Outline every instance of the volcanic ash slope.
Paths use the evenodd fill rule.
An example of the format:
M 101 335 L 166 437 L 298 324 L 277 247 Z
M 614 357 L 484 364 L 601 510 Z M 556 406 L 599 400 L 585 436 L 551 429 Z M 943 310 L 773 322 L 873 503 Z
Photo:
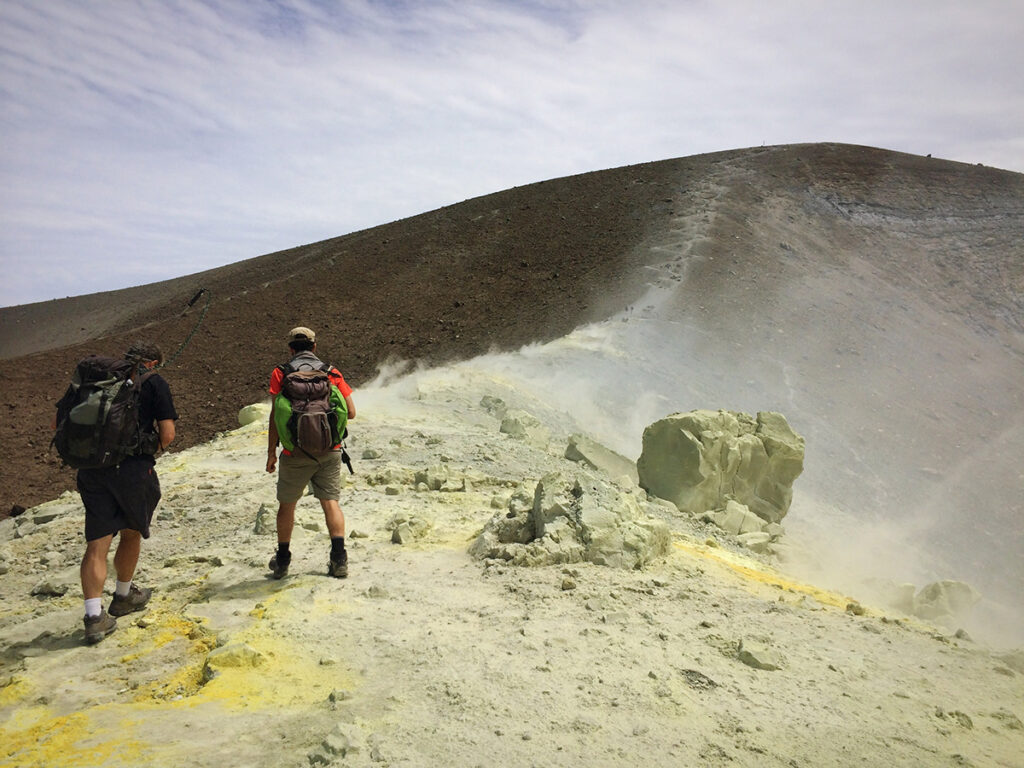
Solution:
M 159 462 L 164 494 L 153 536 L 145 545 L 137 580 L 156 589 L 149 611 L 121 618 L 117 632 L 95 647 L 82 646 L 77 563 L 82 548 L 80 503 L 71 493 L 1 524 L 0 555 L 4 600 L 0 609 L 0 764 L 11 766 L 245 766 L 706 765 L 775 766 L 918 765 L 1024 766 L 1024 664 L 1020 653 L 1004 653 L 790 579 L 713 528 L 648 499 L 625 479 L 607 478 L 563 458 L 568 435 L 580 426 L 481 370 L 465 367 L 426 372 L 362 391 L 349 445 L 356 467 L 342 498 L 349 525 L 350 575 L 346 581 L 326 578 L 327 538 L 318 504 L 308 497 L 299 504 L 290 577 L 271 581 L 265 566 L 274 549 L 274 478 L 263 471 L 267 438 L 263 419 Z M 672 535 L 664 554 L 632 570 L 580 562 L 525 567 L 472 558 L 469 546 L 516 494 L 531 496 L 539 480 L 554 470 L 624 499 Z M 546 429 L 515 437 L 499 430 L 504 408 L 529 411 Z

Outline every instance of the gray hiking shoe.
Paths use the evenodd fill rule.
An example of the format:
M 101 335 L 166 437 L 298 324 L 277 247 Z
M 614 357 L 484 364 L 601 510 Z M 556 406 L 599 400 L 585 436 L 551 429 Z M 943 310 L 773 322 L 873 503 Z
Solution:
M 115 594 L 108 608 L 108 613 L 112 616 L 122 616 L 134 612 L 142 610 L 148 602 L 152 593 L 152 589 L 146 588 L 139 588 L 133 583 L 130 587 L 128 595 L 124 596 L 120 596 Z
M 268 564 L 269 569 L 273 572 L 273 579 L 280 579 L 287 575 L 290 562 L 290 556 L 288 560 L 279 559 L 277 555 L 275 555 Z
M 84 618 L 85 636 L 85 642 L 89 645 L 99 643 L 108 635 L 115 631 L 117 626 L 116 620 L 105 611 L 101 610 L 100 615 L 93 617 L 87 616 Z
M 328 572 L 330 576 L 337 578 L 346 578 L 348 574 L 347 555 L 347 550 L 342 550 L 340 560 L 330 559 L 329 562 Z

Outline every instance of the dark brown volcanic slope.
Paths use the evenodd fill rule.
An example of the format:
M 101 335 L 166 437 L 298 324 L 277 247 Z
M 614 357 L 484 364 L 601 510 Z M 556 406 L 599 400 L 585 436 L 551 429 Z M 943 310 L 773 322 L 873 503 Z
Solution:
M 967 317 L 978 333 L 993 337 L 1018 364 L 1022 354 L 1024 270 L 1018 227 L 1024 219 L 1024 177 L 1018 174 L 860 147 L 823 144 L 751 149 L 659 162 L 553 180 L 490 195 L 376 228 L 250 260 L 189 277 L 114 292 L 0 310 L 0 385 L 8 415 L 0 429 L 8 457 L 0 467 L 0 511 L 41 502 L 72 486 L 73 476 L 48 449 L 51 411 L 76 360 L 90 352 L 117 353 L 136 337 L 154 338 L 172 352 L 193 326 L 197 312 L 181 315 L 185 302 L 200 286 L 211 290 L 213 301 L 205 322 L 180 359 L 163 373 L 175 391 L 180 413 L 178 449 L 209 439 L 215 432 L 234 427 L 238 407 L 263 398 L 268 370 L 284 355 L 283 335 L 293 324 L 311 324 L 322 336 L 321 353 L 341 367 L 354 386 L 369 380 L 387 358 L 442 362 L 561 336 L 581 323 L 609 316 L 637 297 L 650 276 L 643 266 L 667 262 L 664 245 L 681 218 L 709 222 L 691 252 L 707 256 L 690 267 L 678 310 L 715 333 L 743 334 L 749 321 L 740 310 L 716 320 L 700 316 L 697 307 L 711 297 L 739 308 L 770 292 L 780 301 L 779 273 L 793 286 L 812 271 L 871 269 L 873 279 L 916 282 L 949 311 Z M 870 239 L 875 231 L 907 240 L 912 260 L 897 258 Z M 828 263 L 831 247 L 855 253 L 854 231 L 866 247 L 863 262 Z M 919 191 L 935 189 L 944 209 L 933 213 Z M 717 209 L 711 222 L 704 213 L 713 197 Z M 810 315 L 789 317 L 788 322 L 815 322 Z M 42 389 L 46 397 L 25 396 Z
M 283 340 L 288 329 L 300 323 L 312 326 L 321 334 L 320 353 L 337 364 L 354 386 L 373 378 L 381 361 L 391 358 L 440 362 L 563 335 L 584 320 L 605 316 L 621 306 L 607 297 L 632 284 L 645 255 L 636 249 L 650 215 L 672 197 L 682 164 L 671 162 L 617 169 L 512 189 L 362 232 L 253 259 L 186 278 L 94 296 L 48 302 L 1 310 L 4 356 L 23 352 L 25 339 L 42 352 L 0 361 L 0 388 L 10 417 L 0 427 L 3 443 L 15 447 L 0 468 L 0 510 L 36 504 L 72 487 L 73 477 L 48 449 L 53 403 L 61 394 L 75 362 L 89 352 L 116 354 L 137 336 L 156 339 L 170 352 L 187 336 L 196 315 L 180 316 L 188 299 L 200 286 L 209 289 L 214 299 L 203 325 L 178 361 L 163 372 L 175 392 L 180 416 L 177 450 L 235 426 L 238 407 L 263 398 L 269 370 L 288 352 Z M 46 398 L 24 398 L 18 394 L 38 387 L 42 371 Z

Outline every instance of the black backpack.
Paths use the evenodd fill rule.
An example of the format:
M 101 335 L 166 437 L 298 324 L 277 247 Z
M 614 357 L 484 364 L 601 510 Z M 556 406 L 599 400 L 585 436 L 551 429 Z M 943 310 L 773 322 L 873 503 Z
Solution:
M 145 451 L 139 420 L 139 408 L 142 384 L 153 372 L 140 373 L 136 364 L 127 360 L 91 355 L 79 362 L 73 375 L 71 384 L 57 405 L 57 429 L 52 442 L 65 465 L 78 469 L 116 466 L 127 457 Z

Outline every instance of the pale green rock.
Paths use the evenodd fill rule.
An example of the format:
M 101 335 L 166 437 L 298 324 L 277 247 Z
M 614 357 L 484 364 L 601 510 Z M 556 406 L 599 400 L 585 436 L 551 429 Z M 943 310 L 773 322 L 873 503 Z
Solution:
M 508 411 L 508 405 L 500 398 L 489 395 L 484 395 L 481 399 L 480 404 L 482 408 L 492 415 L 502 419 Z
M 391 542 L 397 544 L 406 544 L 424 538 L 433 527 L 431 521 L 419 515 L 412 513 L 397 513 L 387 522 L 386 529 L 392 533 Z
M 269 404 L 261 403 L 246 406 L 239 410 L 237 417 L 238 422 L 240 426 L 246 426 L 250 424 L 258 422 L 263 423 L 269 423 L 270 408 Z
M 777 523 L 786 515 L 792 500 L 792 484 L 803 470 L 804 440 L 792 430 L 784 416 L 773 412 L 760 412 L 756 418 L 741 412 L 697 410 L 671 415 L 648 426 L 643 433 L 643 450 L 637 464 L 640 486 L 652 495 L 672 502 L 679 509 L 698 516 L 708 510 L 724 509 L 729 498 L 739 502 L 764 521 Z
M 405 544 L 411 542 L 414 538 L 413 532 L 410 526 L 406 523 L 402 523 L 395 528 L 392 532 L 391 542 L 394 544 Z
M 440 491 L 449 481 L 449 471 L 446 465 L 440 464 L 430 468 L 416 472 L 414 480 L 417 485 L 423 483 L 430 491 Z
M 734 500 L 729 500 L 724 510 L 715 513 L 711 516 L 714 523 L 725 531 L 734 535 L 756 532 L 760 533 L 765 530 L 765 524 L 763 520 L 751 512 L 747 506 Z
M 638 481 L 635 463 L 585 435 L 576 433 L 570 436 L 564 455 L 569 460 L 581 463 L 591 468 L 603 472 L 611 478 L 628 477 L 634 484 Z
M 326 736 L 321 745 L 325 753 L 332 756 L 343 757 L 359 753 L 365 740 L 362 730 L 357 725 L 345 723 L 337 726 L 334 731 Z
M 535 566 L 586 561 L 613 567 L 636 568 L 666 553 L 670 547 L 670 531 L 662 521 L 645 519 L 635 496 L 620 491 L 609 484 L 560 472 L 546 474 L 537 484 L 530 507 L 526 494 L 518 490 L 509 502 L 508 510 L 497 512 L 470 546 L 470 553 L 476 558 L 505 560 L 515 565 Z
M 740 661 L 750 667 L 761 670 L 772 671 L 781 669 L 783 665 L 783 660 L 781 655 L 766 643 L 757 639 L 745 638 L 740 642 L 737 656 Z
M 35 596 L 50 597 L 58 597 L 62 596 L 68 592 L 70 588 L 69 584 L 50 579 L 46 579 L 36 584 L 32 589 L 30 594 Z
M 257 512 L 253 530 L 256 535 L 270 535 L 276 532 L 276 511 L 266 504 L 261 504 Z
M 206 669 L 213 673 L 226 668 L 243 668 L 259 666 L 264 661 L 261 653 L 246 643 L 234 643 L 212 650 L 208 656 L 206 662 Z
M 929 584 L 920 590 L 913 600 L 913 614 L 920 618 L 937 621 L 953 621 L 964 617 L 981 598 L 980 594 L 969 585 L 960 581 L 944 580 Z
M 500 427 L 500 432 L 539 448 L 545 449 L 550 441 L 550 431 L 537 419 L 526 411 L 514 410 L 509 412 L 503 417 Z
M 764 553 L 768 551 L 771 538 L 769 534 L 765 532 L 758 531 L 739 534 L 737 538 L 742 545 L 753 552 Z
M 417 486 L 423 485 L 427 490 L 433 491 L 452 492 L 458 491 L 464 492 L 471 489 L 471 485 L 462 474 L 449 468 L 446 464 L 441 463 L 433 467 L 417 471 L 414 476 L 414 481 Z

